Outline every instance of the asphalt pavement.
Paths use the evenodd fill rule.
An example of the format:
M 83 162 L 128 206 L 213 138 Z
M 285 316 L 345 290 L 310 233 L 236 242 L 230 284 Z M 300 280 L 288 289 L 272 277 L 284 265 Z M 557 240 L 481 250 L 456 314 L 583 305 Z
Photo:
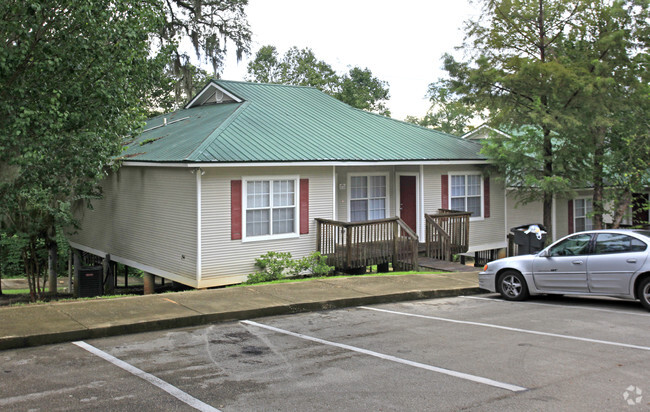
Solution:
M 478 293 L 478 271 L 436 274 L 388 275 L 322 279 L 297 282 L 190 291 L 108 299 L 96 299 L 5 307 L 0 309 L 0 350 L 127 334 L 278 315 L 372 304 L 473 294 Z

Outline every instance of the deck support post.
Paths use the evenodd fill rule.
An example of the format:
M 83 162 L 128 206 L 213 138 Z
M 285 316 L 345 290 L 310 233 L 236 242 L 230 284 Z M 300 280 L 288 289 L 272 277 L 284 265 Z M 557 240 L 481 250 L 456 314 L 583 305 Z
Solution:
M 147 272 L 144 272 L 143 276 L 144 284 L 144 293 L 145 295 L 154 294 L 155 292 L 155 275 L 152 274 Z
M 104 282 L 104 294 L 110 295 L 114 294 L 115 289 L 113 277 L 114 273 L 111 269 L 111 265 L 110 254 L 106 254 L 102 262 L 102 274 L 103 274 L 102 278 Z

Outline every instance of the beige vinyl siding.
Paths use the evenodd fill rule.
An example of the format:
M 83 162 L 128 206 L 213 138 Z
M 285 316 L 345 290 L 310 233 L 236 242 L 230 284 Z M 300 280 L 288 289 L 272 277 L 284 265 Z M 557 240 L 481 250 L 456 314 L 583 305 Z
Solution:
M 70 237 L 70 241 L 94 250 L 110 254 L 117 262 L 127 260 L 137 268 L 190 285 L 196 285 L 197 258 L 196 253 L 197 238 L 196 175 L 188 168 L 137 167 L 125 166 L 108 176 L 102 183 L 103 199 L 92 201 L 93 211 L 82 206 L 76 210 L 82 229 Z
M 294 258 L 301 258 L 316 250 L 316 217 L 332 219 L 333 210 L 332 166 L 327 167 L 261 167 L 239 168 L 215 168 L 207 169 L 202 177 L 201 216 L 202 234 L 201 238 L 202 264 L 201 287 L 238 283 L 246 280 L 246 275 L 255 271 L 254 263 L 256 258 L 270 251 L 283 252 L 290 252 Z M 275 176 L 295 176 L 299 179 L 309 179 L 309 233 L 296 238 L 277 239 L 258 241 L 231 240 L 231 180 L 241 180 L 246 177 L 263 177 L 273 178 Z
M 509 189 L 507 199 L 507 227 L 508 231 L 512 228 L 518 226 L 535 223 L 536 224 L 543 224 L 543 206 L 542 202 L 537 201 L 525 204 L 519 204 L 514 192 Z
M 505 229 L 505 212 L 504 189 L 503 184 L 495 178 L 490 178 L 490 217 L 486 218 L 472 219 L 470 223 L 470 245 L 469 252 L 481 250 L 501 248 L 507 246 L 507 241 Z M 442 204 L 442 191 L 441 175 L 481 172 L 481 168 L 469 165 L 430 166 L 426 165 L 424 169 L 424 213 L 431 214 L 437 213 Z

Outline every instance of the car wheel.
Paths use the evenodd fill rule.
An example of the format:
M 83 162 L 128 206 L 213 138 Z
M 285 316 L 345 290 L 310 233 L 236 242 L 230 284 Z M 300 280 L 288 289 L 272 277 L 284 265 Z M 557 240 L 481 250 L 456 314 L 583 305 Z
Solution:
M 646 277 L 648 278 L 643 279 L 639 285 L 638 292 L 638 297 L 643 305 L 646 309 L 650 310 L 650 277 Z
M 518 301 L 526 299 L 528 296 L 528 289 L 524 277 L 519 272 L 513 271 L 505 271 L 499 278 L 499 291 L 504 299 L 512 301 Z

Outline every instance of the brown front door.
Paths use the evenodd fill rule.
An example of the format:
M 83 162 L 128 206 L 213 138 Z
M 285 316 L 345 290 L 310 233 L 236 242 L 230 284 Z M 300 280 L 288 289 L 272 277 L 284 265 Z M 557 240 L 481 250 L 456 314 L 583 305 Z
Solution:
M 416 176 L 400 176 L 400 218 L 415 232 L 417 232 L 417 216 L 416 193 Z

